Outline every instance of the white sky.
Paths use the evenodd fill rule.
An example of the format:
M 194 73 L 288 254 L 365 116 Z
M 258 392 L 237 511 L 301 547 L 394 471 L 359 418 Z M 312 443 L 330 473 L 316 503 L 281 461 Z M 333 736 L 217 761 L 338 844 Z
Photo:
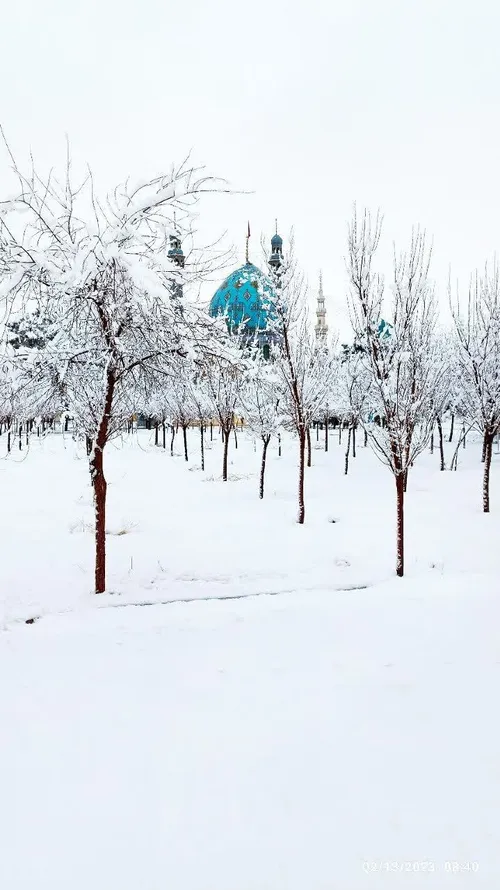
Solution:
M 0 118 L 16 154 L 23 160 L 30 146 L 43 166 L 60 165 L 64 160 L 64 135 L 69 134 L 75 163 L 90 162 L 99 184 L 107 188 L 130 174 L 133 178 L 157 173 L 192 149 L 194 158 L 241 189 L 254 190 L 254 194 L 209 199 L 201 222 L 207 239 L 226 229 L 242 255 L 247 217 L 253 232 L 251 258 L 260 265 L 259 232 L 272 233 L 275 215 L 283 236 L 294 225 L 298 258 L 315 288 L 318 269 L 323 267 L 329 325 L 345 328 L 345 232 L 352 202 L 384 210 L 387 256 L 393 238 L 405 245 L 413 223 L 420 223 L 435 240 L 433 271 L 444 301 L 449 262 L 466 285 L 468 273 L 496 250 L 499 236 L 500 166 L 500 5 L 494 0 L 285 0 L 241 2 L 224 0 L 19 0 L 3 4 L 0 27 Z M 0 189 L 7 186 L 7 160 L 0 152 Z

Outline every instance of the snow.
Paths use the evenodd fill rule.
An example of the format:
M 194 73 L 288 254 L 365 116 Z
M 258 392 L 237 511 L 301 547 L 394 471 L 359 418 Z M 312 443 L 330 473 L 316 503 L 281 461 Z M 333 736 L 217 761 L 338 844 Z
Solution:
M 183 461 L 179 436 L 174 457 L 152 446 L 149 432 L 107 448 L 109 594 L 92 597 L 92 505 L 84 451 L 67 436 L 51 435 L 0 461 L 2 565 L 0 635 L 0 887 L 10 890 L 137 890 L 362 890 L 366 888 L 495 888 L 500 882 L 500 808 L 499 731 L 500 653 L 498 455 L 492 457 L 492 514 L 482 515 L 480 447 L 470 436 L 457 472 L 439 473 L 439 452 L 423 454 L 410 474 L 407 505 L 407 577 L 394 578 L 394 483 L 391 475 L 360 442 L 348 476 L 343 475 L 344 448 L 332 432 L 327 455 L 313 437 L 313 466 L 306 471 L 306 526 L 296 525 L 296 445 L 284 436 L 282 459 L 270 445 L 264 502 L 257 498 L 260 449 L 240 433 L 237 452 L 231 439 L 231 481 L 221 483 L 222 448 L 217 434 L 206 442 L 206 473 L 199 471 L 198 430 L 190 430 L 190 464 Z

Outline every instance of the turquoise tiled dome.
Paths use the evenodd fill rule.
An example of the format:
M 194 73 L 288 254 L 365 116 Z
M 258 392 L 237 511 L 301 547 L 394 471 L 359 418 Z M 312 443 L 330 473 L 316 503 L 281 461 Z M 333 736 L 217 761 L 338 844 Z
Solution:
M 232 272 L 215 293 L 210 304 L 210 315 L 215 316 L 226 316 L 229 331 L 238 331 L 250 336 L 257 334 L 266 330 L 269 321 L 274 315 L 275 294 L 271 282 L 254 264 L 247 262 L 244 266 Z

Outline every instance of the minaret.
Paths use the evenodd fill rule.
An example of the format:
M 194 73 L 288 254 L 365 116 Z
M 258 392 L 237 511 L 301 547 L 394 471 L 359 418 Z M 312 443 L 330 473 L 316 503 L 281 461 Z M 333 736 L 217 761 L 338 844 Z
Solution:
M 317 318 L 317 323 L 315 327 L 316 340 L 323 345 L 326 345 L 326 341 L 328 330 L 328 326 L 326 323 L 326 317 L 325 300 L 323 290 L 323 283 L 322 272 L 320 272 L 316 314 Z
M 281 267 L 283 259 L 283 240 L 278 233 L 277 224 L 277 220 L 275 220 L 275 233 L 271 240 L 271 255 L 269 260 L 269 264 L 276 273 Z
M 172 263 L 180 269 L 184 269 L 185 259 L 184 254 L 182 249 L 181 242 L 176 225 L 175 216 L 174 219 L 174 233 L 169 235 L 170 247 L 168 252 L 168 256 Z M 183 283 L 179 280 L 172 280 L 171 289 L 172 297 L 179 300 L 183 298 Z
M 172 262 L 180 268 L 184 268 L 185 259 L 181 244 L 181 240 L 179 236 L 177 228 L 174 229 L 174 233 L 169 235 L 170 247 L 168 255 Z M 174 222 L 174 226 L 175 228 L 175 220 Z

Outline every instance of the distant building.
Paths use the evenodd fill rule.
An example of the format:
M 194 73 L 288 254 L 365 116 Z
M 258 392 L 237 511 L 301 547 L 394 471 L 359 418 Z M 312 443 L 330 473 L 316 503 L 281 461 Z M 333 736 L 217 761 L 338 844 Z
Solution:
M 269 355 L 270 344 L 275 340 L 272 323 L 275 317 L 276 293 L 270 278 L 249 260 L 249 244 L 250 230 L 249 227 L 246 242 L 246 263 L 230 274 L 216 291 L 210 303 L 209 311 L 213 317 L 220 316 L 225 318 L 229 332 L 240 337 L 242 345 L 249 344 L 256 345 L 261 348 L 265 356 Z M 276 271 L 280 268 L 283 258 L 283 241 L 277 230 L 271 241 L 271 251 L 268 264 Z

